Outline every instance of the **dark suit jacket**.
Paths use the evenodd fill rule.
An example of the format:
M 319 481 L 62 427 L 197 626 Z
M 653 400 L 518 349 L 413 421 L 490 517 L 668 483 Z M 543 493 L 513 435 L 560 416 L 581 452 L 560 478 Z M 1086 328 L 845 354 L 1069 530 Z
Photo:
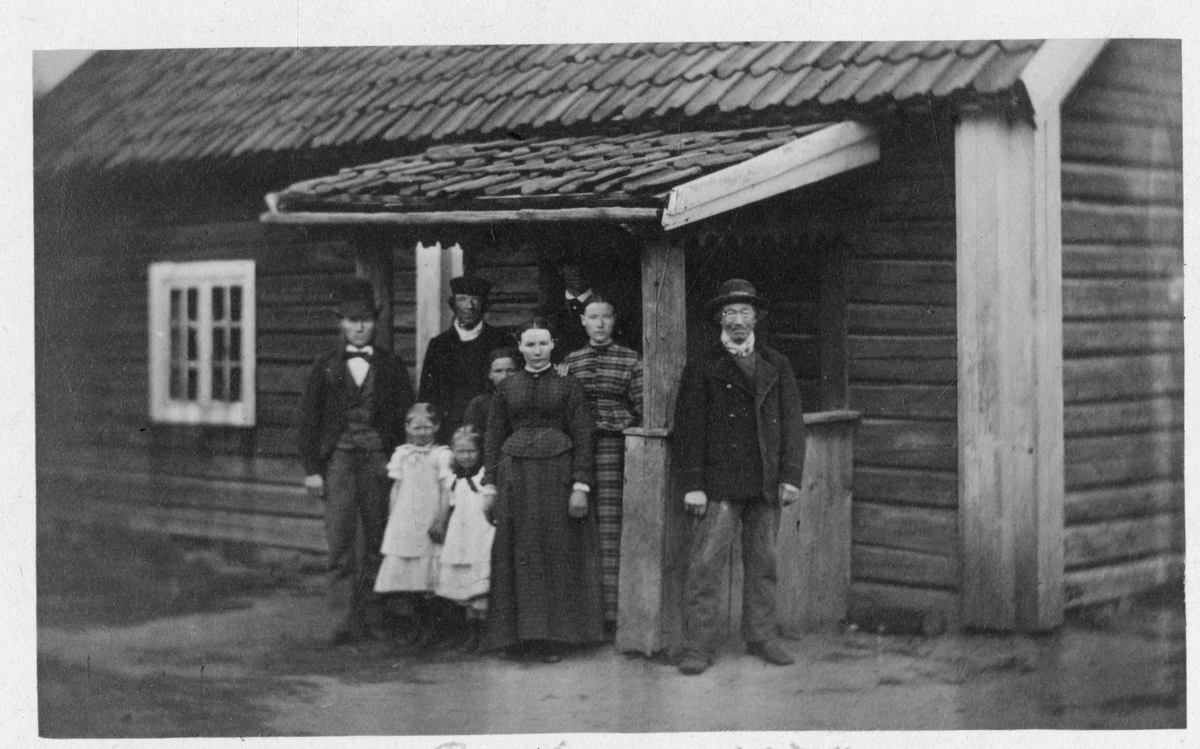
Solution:
M 337 350 L 318 358 L 309 370 L 299 407 L 299 453 L 306 475 L 324 474 L 326 464 L 346 426 L 348 393 L 346 384 L 353 381 L 343 360 L 344 346 L 339 346 Z M 414 402 L 413 386 L 405 365 L 390 352 L 376 347 L 371 365 L 374 370 L 375 384 L 374 407 L 370 423 L 382 440 L 387 456 L 405 439 L 405 415 Z
M 777 484 L 788 483 L 800 488 L 805 454 L 805 431 L 798 388 L 788 360 L 782 354 L 759 343 L 755 346 L 759 359 L 753 384 L 748 380 L 731 355 L 719 344 L 698 360 L 686 365 L 674 417 L 673 440 L 684 491 L 704 490 L 711 501 L 747 498 L 747 487 L 757 485 L 768 500 L 777 501 Z
M 495 349 L 515 346 L 512 336 L 484 322 L 484 328 L 475 340 L 463 343 L 453 327 L 432 338 L 426 351 L 420 380 L 419 399 L 432 404 L 441 412 L 442 423 L 438 442 L 447 443 L 456 428 L 461 425 L 465 410 L 473 398 L 488 391 L 487 371 L 489 354 Z

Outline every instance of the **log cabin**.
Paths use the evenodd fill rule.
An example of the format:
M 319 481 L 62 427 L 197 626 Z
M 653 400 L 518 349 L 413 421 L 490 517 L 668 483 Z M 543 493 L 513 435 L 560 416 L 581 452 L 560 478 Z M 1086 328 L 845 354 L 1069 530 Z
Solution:
M 1183 579 L 1182 91 L 1178 40 L 1062 41 L 708 43 L 102 51 L 35 107 L 35 315 L 37 362 L 38 515 L 314 551 L 324 549 L 320 505 L 304 495 L 294 454 L 294 406 L 308 361 L 337 334 L 328 294 L 340 277 L 371 278 L 384 313 L 382 338 L 418 373 L 426 342 L 448 324 L 447 280 L 468 271 L 496 283 L 489 321 L 512 328 L 561 291 L 554 267 L 567 253 L 578 253 L 621 299 L 647 370 L 646 421 L 628 433 L 619 648 L 653 653 L 676 645 L 684 526 L 670 475 L 671 410 L 683 361 L 714 335 L 700 311 L 721 280 L 746 277 L 774 304 L 762 334 L 792 360 L 811 432 L 802 507 L 786 518 L 780 539 L 784 623 L 821 627 L 861 609 L 912 611 L 954 627 L 1041 632 L 1059 626 L 1065 611 Z

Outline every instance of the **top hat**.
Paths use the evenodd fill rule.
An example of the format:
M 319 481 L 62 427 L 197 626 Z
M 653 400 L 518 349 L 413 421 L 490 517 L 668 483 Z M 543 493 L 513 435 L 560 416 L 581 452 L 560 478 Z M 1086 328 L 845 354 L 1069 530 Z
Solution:
M 451 293 L 455 295 L 467 295 L 474 296 L 486 299 L 488 296 L 492 287 L 492 283 L 484 278 L 473 276 L 462 276 L 453 278 L 449 282 Z
M 356 280 L 344 284 L 337 289 L 336 296 L 337 302 L 333 309 L 336 314 L 342 317 L 353 318 L 374 318 L 377 313 L 373 287 L 368 280 Z
M 768 309 L 768 301 L 758 296 L 754 286 L 744 279 L 732 279 L 721 284 L 715 297 L 706 304 L 706 314 L 711 315 L 716 311 L 728 304 L 744 303 L 753 305 L 760 313 Z

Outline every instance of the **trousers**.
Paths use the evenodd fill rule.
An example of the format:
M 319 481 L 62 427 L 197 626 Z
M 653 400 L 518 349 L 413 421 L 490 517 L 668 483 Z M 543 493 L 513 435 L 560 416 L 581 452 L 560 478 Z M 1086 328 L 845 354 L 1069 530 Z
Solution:
M 733 501 L 710 501 L 704 514 L 695 524 L 689 550 L 685 592 L 683 647 L 685 652 L 697 652 L 712 656 L 722 638 L 718 628 L 721 591 L 727 584 L 726 570 L 733 542 L 740 529 L 742 545 L 743 574 L 742 637 L 748 642 L 762 642 L 775 637 L 777 568 L 775 546 L 781 515 L 780 505 L 758 497 Z
M 333 451 L 327 467 L 325 493 L 325 531 L 329 549 L 328 590 L 333 632 L 361 633 L 379 614 L 377 597 L 372 590 L 382 559 L 381 548 L 388 515 L 389 482 L 386 471 L 387 458 L 381 450 L 351 449 L 338 448 Z M 360 524 L 362 541 L 361 551 L 358 544 Z

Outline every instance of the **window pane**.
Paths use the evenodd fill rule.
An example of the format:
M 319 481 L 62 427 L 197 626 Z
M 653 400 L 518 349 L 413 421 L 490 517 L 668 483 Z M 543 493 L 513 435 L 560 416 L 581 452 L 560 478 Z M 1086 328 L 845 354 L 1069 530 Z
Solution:
M 237 366 L 231 366 L 229 373 L 229 387 L 230 391 L 228 400 L 231 402 L 239 402 L 242 400 L 241 395 L 242 386 L 241 379 L 241 368 Z
M 197 329 L 194 327 L 189 327 L 187 333 L 187 357 L 188 361 L 196 361 L 198 358 L 198 352 Z
M 214 327 L 212 331 L 213 339 L 213 363 L 215 364 L 224 361 L 226 357 L 225 343 L 226 337 L 226 332 L 224 328 L 220 327 Z
M 214 322 L 223 320 L 225 316 L 224 306 L 225 292 L 225 288 L 215 285 L 212 289 L 212 318 Z
M 229 331 L 229 346 L 228 357 L 231 362 L 240 362 L 242 358 L 241 351 L 241 328 L 238 326 L 233 326 Z
M 225 374 L 223 366 L 215 364 L 212 368 L 212 391 L 211 396 L 214 401 L 223 401 L 227 400 L 225 389 Z
M 178 326 L 173 324 L 170 329 L 170 362 L 178 362 L 182 356 L 182 333 Z
M 235 322 L 241 321 L 242 303 L 242 287 L 237 285 L 229 287 L 230 297 L 230 319 Z
M 170 370 L 169 387 L 169 398 L 173 400 L 178 400 L 182 398 L 183 386 L 183 373 L 181 369 L 178 365 L 172 365 Z
M 189 367 L 187 374 L 187 400 L 192 401 L 196 401 L 198 396 L 198 370 L 194 367 Z
M 187 316 L 189 321 L 194 321 L 197 319 L 198 297 L 198 289 L 193 287 L 187 289 Z
M 179 289 L 170 289 L 170 319 L 173 323 L 178 321 L 181 317 L 182 296 Z

